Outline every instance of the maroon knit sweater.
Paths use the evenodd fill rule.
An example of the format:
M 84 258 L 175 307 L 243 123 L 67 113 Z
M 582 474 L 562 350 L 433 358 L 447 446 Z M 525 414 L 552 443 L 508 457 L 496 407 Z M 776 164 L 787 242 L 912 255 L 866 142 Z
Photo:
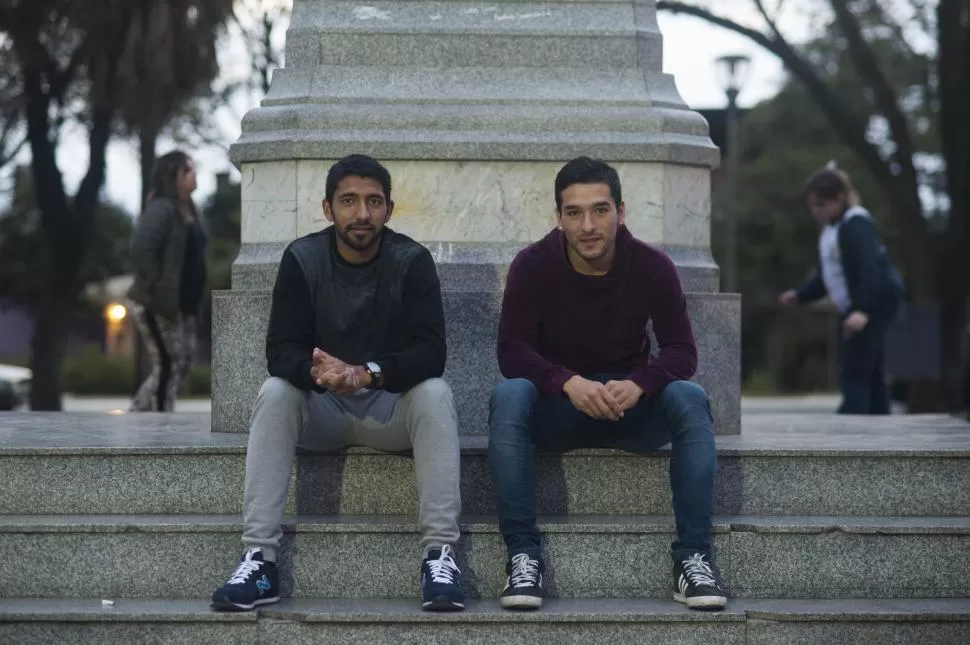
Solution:
M 543 396 L 561 396 L 564 383 L 574 375 L 619 374 L 637 383 L 648 397 L 656 395 L 672 381 L 691 379 L 697 366 L 696 346 L 679 277 L 671 260 L 661 251 L 634 238 L 625 227 L 620 227 L 616 240 L 616 259 L 605 276 L 586 276 L 575 271 L 567 259 L 564 234 L 556 230 L 521 251 L 513 261 L 508 274 L 498 334 L 498 363 L 505 378 L 527 378 L 535 384 Z M 659 345 L 660 355 L 651 359 L 647 323 L 651 320 Z

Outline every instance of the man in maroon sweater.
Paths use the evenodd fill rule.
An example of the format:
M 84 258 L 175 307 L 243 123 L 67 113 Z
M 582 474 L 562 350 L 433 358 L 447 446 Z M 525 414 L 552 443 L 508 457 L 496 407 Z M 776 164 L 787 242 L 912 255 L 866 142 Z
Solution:
M 544 238 L 519 252 L 508 273 L 498 336 L 498 362 L 506 380 L 496 387 L 490 403 L 489 461 L 498 500 L 500 526 L 508 550 L 507 583 L 500 604 L 508 609 L 535 609 L 541 606 L 543 563 L 535 513 L 534 447 L 555 451 L 601 446 L 645 453 L 672 443 L 670 475 L 677 534 L 672 546 L 674 599 L 696 609 L 723 609 L 727 594 L 713 558 L 712 530 L 716 465 L 714 430 L 707 394 L 689 380 L 695 372 L 698 355 L 676 267 L 664 253 L 634 238 L 624 225 L 625 210 L 617 171 L 605 163 L 580 156 L 563 167 L 556 178 L 557 227 Z M 653 358 L 646 327 L 651 320 L 660 352 Z

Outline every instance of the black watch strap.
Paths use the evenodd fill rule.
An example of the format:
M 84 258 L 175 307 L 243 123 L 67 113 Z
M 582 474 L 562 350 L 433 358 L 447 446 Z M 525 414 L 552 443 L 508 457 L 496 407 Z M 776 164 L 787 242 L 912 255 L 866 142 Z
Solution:
M 377 371 L 371 369 L 370 364 L 377 365 L 376 363 L 365 363 L 365 370 L 371 379 L 371 387 L 375 389 L 381 389 L 383 386 L 383 374 L 379 367 Z

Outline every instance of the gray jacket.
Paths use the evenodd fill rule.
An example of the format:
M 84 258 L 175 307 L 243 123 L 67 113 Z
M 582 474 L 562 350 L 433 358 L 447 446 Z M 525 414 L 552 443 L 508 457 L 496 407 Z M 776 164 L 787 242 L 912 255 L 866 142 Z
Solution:
M 134 270 L 134 280 L 128 294 L 130 298 L 155 314 L 174 321 L 179 315 L 179 298 L 186 240 L 186 227 L 185 222 L 175 203 L 168 198 L 156 198 L 149 203 L 137 221 L 131 245 Z

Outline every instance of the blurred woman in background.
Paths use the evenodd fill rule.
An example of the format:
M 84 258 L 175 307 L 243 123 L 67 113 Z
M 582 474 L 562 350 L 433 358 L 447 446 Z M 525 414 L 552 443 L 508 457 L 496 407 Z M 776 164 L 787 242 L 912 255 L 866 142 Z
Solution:
M 154 167 L 146 205 L 135 227 L 132 245 L 134 280 L 128 295 L 132 314 L 150 357 L 152 368 L 148 377 L 140 386 L 131 403 L 131 411 L 173 411 L 182 379 L 194 358 L 196 320 L 204 293 L 206 281 L 205 251 L 206 239 L 198 210 L 191 197 L 197 186 L 195 164 L 188 155 L 180 151 L 172 151 L 159 158 Z
M 890 399 L 884 371 L 885 336 L 902 300 L 904 288 L 901 278 L 888 257 L 870 213 L 865 209 L 848 175 L 831 164 L 812 176 L 806 184 L 805 193 L 809 210 L 822 228 L 818 244 L 819 254 L 818 269 L 814 276 L 799 289 L 786 291 L 778 299 L 784 305 L 810 303 L 828 295 L 839 312 L 842 328 L 839 356 L 839 379 L 843 397 L 838 413 L 879 415 L 890 413 Z

